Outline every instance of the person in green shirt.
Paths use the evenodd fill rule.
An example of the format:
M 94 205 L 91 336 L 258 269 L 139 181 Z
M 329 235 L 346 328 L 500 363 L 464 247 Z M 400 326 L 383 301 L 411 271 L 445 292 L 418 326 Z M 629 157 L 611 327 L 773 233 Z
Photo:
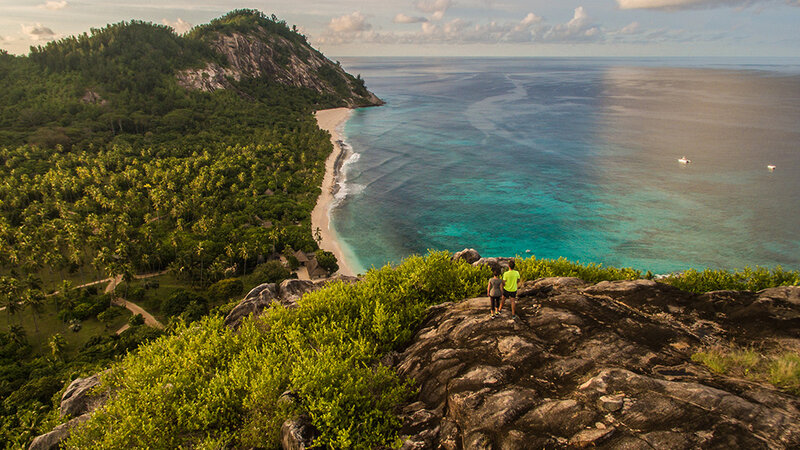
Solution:
M 511 300 L 512 319 L 516 319 L 517 317 L 515 313 L 515 303 L 517 294 L 518 282 L 520 279 L 520 273 L 515 270 L 515 261 L 511 260 L 509 263 L 509 270 L 503 273 L 502 278 L 504 282 L 503 291 L 503 295 L 499 309 L 502 310 L 506 298 L 510 298 Z

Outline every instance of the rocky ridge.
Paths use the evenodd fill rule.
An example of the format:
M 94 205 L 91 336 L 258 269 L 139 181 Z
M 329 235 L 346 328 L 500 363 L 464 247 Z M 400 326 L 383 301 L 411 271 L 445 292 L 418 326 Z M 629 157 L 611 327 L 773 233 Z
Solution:
M 800 398 L 761 383 L 714 374 L 690 359 L 692 354 L 706 347 L 733 342 L 758 344 L 763 347 L 800 348 L 800 287 L 780 287 L 757 292 L 719 291 L 698 295 L 649 280 L 606 282 L 591 285 L 575 278 L 548 278 L 523 282 L 516 307 L 520 318 L 513 321 L 507 304 L 500 318 L 490 319 L 488 297 L 434 306 L 409 346 L 401 353 L 389 355 L 383 362 L 394 367 L 401 376 L 415 379 L 420 391 L 416 399 L 402 408 L 404 448 L 479 449 L 566 448 L 593 446 L 626 449 L 677 448 L 797 448 L 800 444 Z M 467 261 L 477 264 L 480 259 L 469 253 Z

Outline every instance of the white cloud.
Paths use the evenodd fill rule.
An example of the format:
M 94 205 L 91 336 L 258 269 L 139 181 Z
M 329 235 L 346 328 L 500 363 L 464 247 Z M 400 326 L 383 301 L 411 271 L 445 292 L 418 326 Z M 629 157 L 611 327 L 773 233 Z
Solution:
M 427 22 L 427 19 L 423 17 L 412 17 L 402 13 L 398 13 L 393 20 L 394 23 L 406 24 Z
M 68 2 L 64 0 L 58 1 L 52 1 L 50 0 L 45 3 L 37 6 L 37 8 L 43 9 L 54 10 L 60 10 L 68 7 Z
M 452 4 L 452 0 L 417 0 L 414 5 L 420 11 L 431 14 L 432 20 L 440 21 Z
M 190 30 L 193 26 L 192 24 L 185 21 L 181 18 L 178 18 L 174 23 L 165 18 L 163 18 L 161 23 L 174 29 L 177 34 L 181 34 L 185 33 Z
M 357 11 L 351 14 L 331 19 L 331 20 L 328 26 L 329 30 L 335 33 L 349 33 L 362 32 L 371 29 L 371 25 L 366 22 L 366 17 L 360 12 Z
M 546 42 L 550 43 L 569 42 L 601 42 L 607 37 L 591 20 L 583 8 L 577 8 L 573 18 L 567 24 L 547 25 L 543 18 L 531 12 L 518 21 L 475 23 L 458 18 L 442 23 L 422 22 L 417 32 L 379 32 L 372 30 L 370 26 L 329 27 L 328 31 L 314 40 L 318 44 L 338 44 L 356 42 L 379 44 L 458 44 L 527 43 Z
M 544 39 L 554 41 L 579 41 L 592 40 L 600 35 L 600 29 L 592 23 L 590 18 L 583 7 L 582 6 L 575 8 L 573 17 L 568 23 L 555 25 L 544 34 Z
M 628 25 L 622 28 L 619 32 L 621 34 L 637 34 L 640 30 L 640 24 L 637 22 L 633 22 Z
M 45 41 L 54 39 L 56 36 L 54 32 L 50 28 L 46 27 L 39 23 L 33 25 L 22 25 L 23 33 L 27 35 L 31 39 L 38 41 Z
M 542 22 L 543 19 L 539 16 L 533 13 L 528 13 L 528 14 L 520 23 L 520 25 L 525 26 L 529 26 L 538 23 Z
M 671 10 L 705 8 L 710 8 L 728 6 L 749 6 L 764 0 L 616 0 L 618 5 L 622 9 L 656 9 Z M 800 4 L 800 0 L 786 0 L 789 2 L 794 2 Z

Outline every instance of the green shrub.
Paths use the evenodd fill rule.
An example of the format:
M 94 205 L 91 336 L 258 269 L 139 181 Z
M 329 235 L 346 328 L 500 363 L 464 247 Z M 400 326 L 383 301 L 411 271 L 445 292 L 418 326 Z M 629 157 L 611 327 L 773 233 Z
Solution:
M 126 300 L 133 302 L 140 302 L 144 300 L 146 295 L 145 287 L 140 286 L 135 286 L 128 289 L 126 296 Z
M 106 385 L 119 389 L 117 395 L 69 438 L 67 448 L 142 447 L 163 448 L 216 446 L 221 447 L 278 447 L 281 423 L 304 410 L 321 434 L 315 444 L 323 448 L 372 448 L 395 445 L 400 424 L 394 409 L 415 392 L 412 386 L 400 380 L 395 372 L 376 363 L 380 356 L 407 343 L 430 305 L 479 295 L 489 274 L 487 269 L 451 261 L 448 252 L 434 252 L 424 257 L 410 257 L 396 268 L 371 269 L 360 284 L 335 283 L 302 297 L 296 309 L 271 308 L 256 320 L 246 320 L 236 334 L 223 325 L 221 316 L 208 316 L 190 325 L 180 320 L 171 334 L 140 348 L 138 354 L 127 357 L 103 378 Z M 279 395 L 288 389 L 299 394 L 301 407 L 278 402 Z
M 207 299 L 193 292 L 182 289 L 179 289 L 166 298 L 162 301 L 161 310 L 163 313 L 169 316 L 175 316 L 179 315 L 187 309 L 192 303 L 203 304 L 207 305 Z
M 129 325 L 133 327 L 142 325 L 146 322 L 142 314 L 136 314 L 129 318 L 128 323 Z
M 334 254 L 330 252 L 318 249 L 315 254 L 316 260 L 320 267 L 327 271 L 329 275 L 330 274 L 336 272 L 339 268 L 337 260 Z
M 239 279 L 223 279 L 210 286 L 207 293 L 212 300 L 219 301 L 224 301 L 240 295 L 244 288 L 243 282 Z
M 112 321 L 117 317 L 123 314 L 124 309 L 120 307 L 116 307 L 111 307 L 102 312 L 96 315 L 98 320 L 104 323 L 108 323 Z
M 534 255 L 528 259 L 516 258 L 516 268 L 524 280 L 531 280 L 548 277 L 576 277 L 591 283 L 596 283 L 601 281 L 624 280 L 630 280 L 642 278 L 641 271 L 630 268 L 605 267 L 601 264 L 582 264 L 570 261 L 565 258 L 551 259 L 537 259 Z
M 249 277 L 253 284 L 257 285 L 265 283 L 274 283 L 282 281 L 290 277 L 290 271 L 286 269 L 280 261 L 276 260 L 271 260 L 258 266 Z
M 746 290 L 755 291 L 778 286 L 800 285 L 800 271 L 785 271 L 782 267 L 778 266 L 771 270 L 763 267 L 752 268 L 747 267 L 741 270 L 735 271 L 706 269 L 702 271 L 691 269 L 687 270 L 680 274 L 672 275 L 659 281 L 661 281 L 687 291 L 701 293 L 718 290 Z

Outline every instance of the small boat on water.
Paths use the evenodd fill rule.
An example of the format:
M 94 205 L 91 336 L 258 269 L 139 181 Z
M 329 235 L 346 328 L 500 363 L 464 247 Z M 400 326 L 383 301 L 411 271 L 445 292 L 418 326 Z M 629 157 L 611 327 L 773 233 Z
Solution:
M 774 165 L 767 165 L 767 169 L 771 172 L 775 170 L 776 166 Z
M 692 161 L 685 156 L 684 156 L 679 159 L 678 160 L 679 163 L 684 164 L 690 164 L 691 162 Z

